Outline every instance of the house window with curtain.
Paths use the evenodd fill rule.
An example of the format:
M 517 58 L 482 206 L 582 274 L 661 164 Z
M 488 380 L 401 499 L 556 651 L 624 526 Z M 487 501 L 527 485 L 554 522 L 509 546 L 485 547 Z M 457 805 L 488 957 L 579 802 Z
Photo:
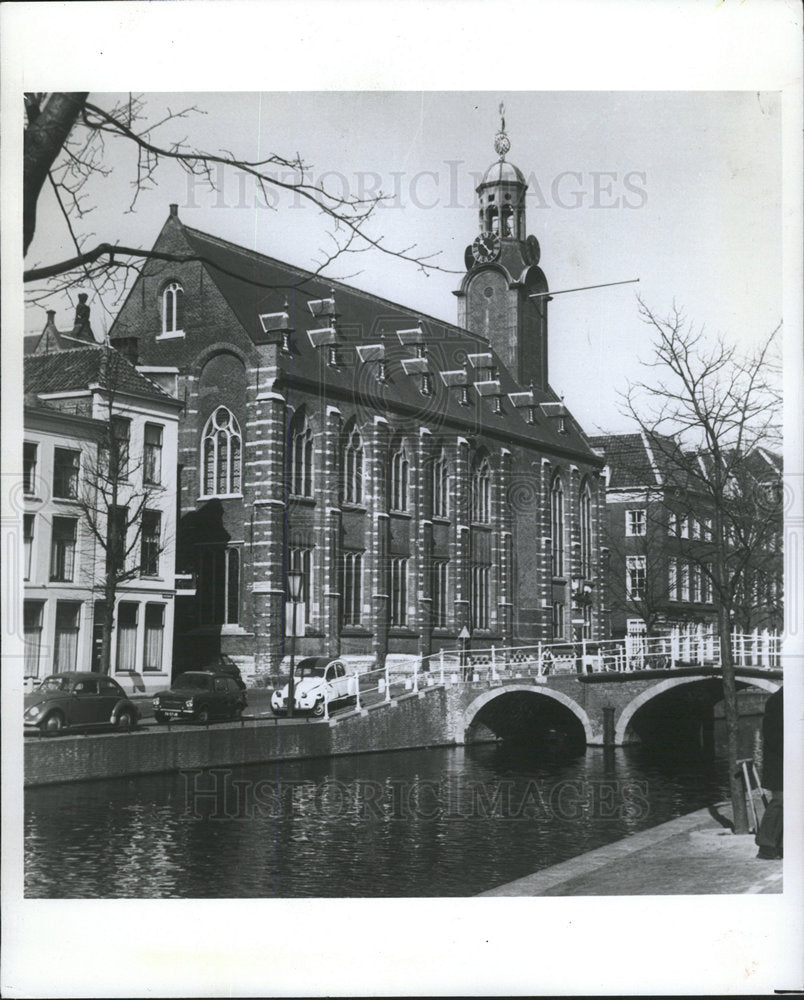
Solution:
M 34 495 L 36 491 L 36 476 L 37 466 L 38 444 L 31 442 L 24 442 L 23 447 L 23 493 L 26 495 Z
M 24 620 L 23 624 L 24 638 L 24 676 L 29 677 L 37 677 L 39 673 L 39 668 L 41 649 L 41 638 L 44 602 L 38 601 L 24 600 Z
M 432 464 L 432 516 L 446 518 L 449 512 L 449 465 L 444 449 L 435 459 Z
M 162 293 L 162 336 L 182 336 L 183 330 L 184 291 L 179 281 L 171 281 L 164 289 Z
M 143 660 L 143 672 L 161 671 L 163 659 L 164 635 L 165 604 L 149 603 L 145 607 L 145 630 Z
M 643 600 L 645 596 L 646 578 L 646 556 L 628 556 L 626 560 L 626 591 L 629 599 L 634 600 Z
M 161 483 L 161 463 L 163 426 L 154 424 L 146 424 L 144 431 L 143 482 L 150 485 L 157 485 Z
M 299 412 L 294 418 L 290 427 L 290 472 L 289 490 L 292 495 L 307 497 L 313 497 L 313 433 L 303 412 Z
M 54 644 L 54 672 L 72 671 L 76 669 L 80 620 L 80 602 L 66 601 L 57 601 Z
M 152 510 L 145 510 L 142 515 L 140 572 L 142 576 L 159 576 L 159 557 L 161 549 L 161 512 Z
M 356 427 L 352 425 L 348 430 L 344 440 L 342 462 L 343 502 L 353 504 L 361 504 L 363 499 L 363 463 L 364 459 L 362 439 Z
M 646 509 L 632 509 L 626 511 L 626 536 L 644 536 L 646 533 Z
M 70 582 L 74 579 L 77 526 L 77 518 L 53 517 L 52 522 L 52 534 L 50 580 L 60 582 Z
M 23 564 L 24 580 L 30 580 L 32 571 L 32 560 L 34 533 L 34 522 L 35 514 L 23 514 Z
M 681 593 L 681 600 L 686 602 L 690 600 L 690 568 L 688 563 L 682 562 L 680 569 Z
M 491 518 L 491 477 L 488 457 L 484 456 L 477 460 L 472 473 L 471 482 L 471 520 L 478 523 L 488 523 Z
M 241 490 L 242 438 L 238 422 L 232 413 L 224 406 L 217 408 L 206 423 L 202 437 L 202 480 L 204 497 L 240 495 Z
M 391 475 L 390 490 L 391 510 L 401 512 L 408 511 L 409 463 L 404 443 L 391 456 Z
M 122 480 L 127 479 L 129 470 L 131 423 L 130 419 L 118 416 L 113 416 L 110 422 L 109 429 L 110 444 L 114 452 L 115 461 L 109 469 L 109 476 L 112 481 L 116 478 Z
M 668 562 L 668 599 L 671 601 L 677 601 L 679 598 L 678 589 L 679 585 L 678 566 L 678 560 L 675 558 L 670 558 Z
M 563 487 L 560 477 L 556 476 L 551 489 L 551 541 L 552 577 L 561 577 L 564 573 L 564 496 Z
M 76 499 L 78 495 L 79 464 L 80 452 L 76 450 L 59 448 L 54 448 L 53 496 L 62 499 Z
M 391 558 L 390 563 L 390 624 L 399 628 L 407 625 L 408 562 L 407 558 Z
M 362 577 L 363 557 L 361 552 L 345 552 L 342 557 L 341 587 L 342 595 L 342 625 L 347 626 L 357 626 L 361 624 L 362 610 Z
M 63 500 L 75 500 L 78 496 L 78 466 L 81 453 L 70 448 L 54 448 L 53 453 L 53 496 Z
M 117 610 L 117 647 L 116 672 L 128 672 L 137 670 L 136 657 L 138 604 L 133 602 L 119 602 Z

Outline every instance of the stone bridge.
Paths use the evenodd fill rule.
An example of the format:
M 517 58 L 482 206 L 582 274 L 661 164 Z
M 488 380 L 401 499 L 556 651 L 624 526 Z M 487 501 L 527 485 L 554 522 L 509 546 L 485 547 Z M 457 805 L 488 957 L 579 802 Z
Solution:
M 506 740 L 558 730 L 588 744 L 617 746 L 663 736 L 678 737 L 682 731 L 694 736 L 712 721 L 714 706 L 723 699 L 721 669 L 713 666 L 690 666 L 681 668 L 617 673 L 564 674 L 449 683 L 443 688 L 450 727 L 455 743 L 468 743 L 488 736 L 488 731 Z M 782 685 L 782 670 L 737 667 L 737 688 L 772 693 Z

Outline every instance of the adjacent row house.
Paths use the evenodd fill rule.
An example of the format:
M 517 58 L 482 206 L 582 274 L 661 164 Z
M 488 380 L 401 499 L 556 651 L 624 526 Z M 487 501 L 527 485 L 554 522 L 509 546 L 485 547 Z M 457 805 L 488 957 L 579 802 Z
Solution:
M 676 634 L 684 636 L 713 635 L 716 627 L 716 595 L 708 568 L 713 534 L 713 514 L 706 501 L 680 480 L 679 469 L 666 459 L 676 445 L 668 439 L 652 438 L 644 433 L 596 436 L 589 440 L 606 462 L 605 475 L 607 507 L 604 554 L 607 629 L 615 640 L 624 636 Z M 781 457 L 765 449 L 757 449 L 751 456 L 752 476 L 759 487 L 769 489 L 769 502 L 765 508 L 769 523 L 762 545 L 755 546 L 739 584 L 734 610 L 734 627 L 745 634 L 756 629 L 778 632 L 782 627 L 783 605 L 782 511 L 773 495 L 780 485 Z M 731 550 L 736 554 L 740 539 L 728 538 Z
M 117 589 L 109 672 L 130 687 L 150 689 L 164 685 L 171 673 L 175 583 L 174 577 L 176 520 L 175 467 L 180 403 L 115 351 L 96 344 L 88 326 L 80 336 L 58 333 L 52 312 L 34 353 L 24 359 L 25 392 L 22 496 L 24 605 L 24 676 L 33 681 L 55 671 L 101 669 L 104 581 L 107 573 L 106 520 L 126 512 L 138 522 L 120 542 L 125 571 Z M 104 493 L 102 468 L 109 468 L 103 444 L 111 420 L 120 443 L 121 473 L 113 507 Z

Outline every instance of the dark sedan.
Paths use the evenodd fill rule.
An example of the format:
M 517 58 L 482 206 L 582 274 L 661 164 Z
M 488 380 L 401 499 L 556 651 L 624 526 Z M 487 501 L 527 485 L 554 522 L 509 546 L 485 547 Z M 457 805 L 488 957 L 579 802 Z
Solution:
M 247 705 L 246 697 L 234 678 L 211 671 L 188 671 L 179 675 L 174 681 L 170 689 L 158 692 L 153 699 L 154 718 L 159 725 L 170 721 L 183 719 L 204 724 L 214 719 L 238 719 Z
M 111 725 L 121 730 L 130 730 L 136 727 L 141 713 L 119 684 L 110 677 L 93 672 L 65 672 L 46 677 L 34 691 L 24 695 L 24 724 L 26 730 L 38 730 L 42 732 L 57 733 L 64 729 L 107 726 Z

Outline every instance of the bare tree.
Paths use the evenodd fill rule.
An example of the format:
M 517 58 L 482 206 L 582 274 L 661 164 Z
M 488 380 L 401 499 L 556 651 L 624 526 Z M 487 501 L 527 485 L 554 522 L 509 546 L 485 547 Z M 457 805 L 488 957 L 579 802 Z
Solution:
M 130 448 L 130 421 L 115 405 L 122 387 L 126 362 L 113 348 L 99 348 L 103 353 L 98 380 L 104 400 L 105 413 L 98 431 L 96 453 L 85 461 L 81 490 L 75 502 L 89 531 L 89 538 L 103 553 L 103 567 L 93 584 L 102 596 L 103 613 L 100 670 L 105 674 L 110 672 L 115 621 L 116 594 L 121 585 L 145 573 L 156 575 L 156 562 L 163 548 L 159 507 L 154 501 L 160 491 L 154 481 L 159 477 L 147 468 L 144 456 L 132 456 Z
M 131 152 L 131 197 L 128 210 L 133 211 L 141 195 L 155 186 L 161 164 L 174 161 L 188 174 L 216 190 L 228 168 L 250 177 L 263 204 L 271 208 L 272 194 L 281 188 L 317 208 L 329 224 L 316 275 L 339 257 L 373 250 L 408 261 L 421 269 L 457 273 L 436 263 L 437 254 L 422 254 L 414 245 L 392 248 L 371 228 L 376 208 L 388 198 L 381 193 L 367 197 L 329 190 L 312 178 L 310 167 L 298 153 L 289 156 L 273 153 L 259 160 L 248 160 L 226 150 L 211 152 L 197 148 L 185 139 L 159 139 L 166 129 L 203 112 L 193 106 L 155 116 L 144 97 L 131 95 L 107 108 L 90 100 L 88 92 L 26 94 L 23 177 L 24 251 L 27 255 L 36 230 L 37 205 L 45 186 L 51 185 L 76 252 L 71 257 L 30 267 L 23 275 L 33 302 L 91 280 L 99 293 L 113 291 L 117 300 L 125 293 L 132 272 L 137 273 L 143 261 L 153 259 L 178 262 L 202 259 L 212 267 L 216 263 L 199 256 L 166 253 L 115 244 L 113 237 L 89 247 L 89 234 L 79 230 L 93 207 L 90 180 L 111 174 L 106 144 L 121 143 Z
M 747 572 L 762 560 L 780 517 L 781 488 L 780 473 L 769 483 L 766 465 L 758 472 L 757 452 L 779 441 L 781 429 L 776 352 L 778 328 L 750 354 L 742 355 L 722 337 L 709 340 L 702 329 L 694 330 L 675 305 L 667 318 L 659 317 L 640 299 L 640 316 L 653 330 L 653 358 L 644 365 L 655 372 L 655 380 L 631 384 L 625 396 L 625 409 L 660 451 L 660 464 L 672 477 L 675 496 L 711 519 L 711 527 L 689 554 L 711 582 L 718 622 L 730 785 L 735 833 L 748 832 L 745 794 L 735 765 L 738 758 L 738 713 L 734 662 L 731 641 L 732 620 Z

